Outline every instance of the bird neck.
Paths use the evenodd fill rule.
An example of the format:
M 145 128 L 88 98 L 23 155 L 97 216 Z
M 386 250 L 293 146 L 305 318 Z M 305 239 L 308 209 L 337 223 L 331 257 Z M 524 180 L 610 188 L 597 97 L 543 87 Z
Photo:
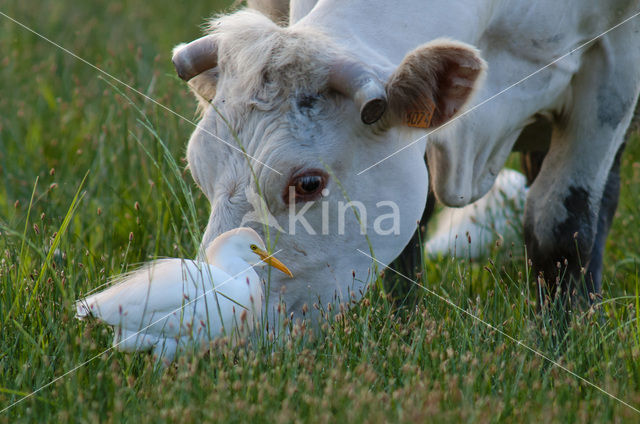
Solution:
M 212 265 L 226 272 L 231 278 L 238 278 L 249 275 L 250 279 L 250 283 L 254 283 L 258 281 L 256 270 L 246 260 L 234 255 L 225 255 L 222 249 L 218 252 L 218 254 L 208 258 L 208 262 Z M 256 275 L 256 279 L 252 277 Z
M 227 273 L 232 281 L 236 281 L 241 284 L 237 286 L 233 283 L 230 284 L 237 287 L 243 287 L 249 291 L 250 297 L 252 303 L 249 310 L 260 316 L 262 308 L 263 296 L 263 291 L 260 278 L 255 270 L 255 266 L 251 266 L 247 261 L 237 256 L 228 256 L 222 255 L 208 259 L 209 264 Z
M 236 256 L 216 255 L 217 257 L 209 258 L 208 262 L 218 268 L 224 271 L 231 276 L 234 277 L 239 274 L 243 273 L 249 270 L 251 266 L 244 260 Z

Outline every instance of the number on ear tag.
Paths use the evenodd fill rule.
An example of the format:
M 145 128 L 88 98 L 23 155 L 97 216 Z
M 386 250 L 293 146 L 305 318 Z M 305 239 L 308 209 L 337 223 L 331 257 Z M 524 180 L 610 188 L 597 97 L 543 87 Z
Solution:
M 432 120 L 435 109 L 435 107 L 431 101 L 429 101 L 429 105 L 427 108 L 419 110 L 416 109 L 407 111 L 405 115 L 405 120 L 404 122 L 407 126 L 417 128 L 421 128 L 425 129 L 430 127 L 431 120 Z

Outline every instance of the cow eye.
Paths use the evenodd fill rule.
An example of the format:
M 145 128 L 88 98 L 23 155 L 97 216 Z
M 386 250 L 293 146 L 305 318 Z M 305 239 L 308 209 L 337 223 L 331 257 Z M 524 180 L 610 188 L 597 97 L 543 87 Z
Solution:
M 291 178 L 282 199 L 287 203 L 293 201 L 297 202 L 302 201 L 311 201 L 320 197 L 324 188 L 325 188 L 328 179 L 325 172 L 319 170 L 315 170 L 295 175 Z M 295 199 L 291 198 L 292 193 Z
M 306 195 L 310 194 L 315 193 L 322 184 L 322 177 L 314 175 L 315 176 L 304 176 L 297 179 L 295 187 L 296 189 L 296 194 L 302 195 Z

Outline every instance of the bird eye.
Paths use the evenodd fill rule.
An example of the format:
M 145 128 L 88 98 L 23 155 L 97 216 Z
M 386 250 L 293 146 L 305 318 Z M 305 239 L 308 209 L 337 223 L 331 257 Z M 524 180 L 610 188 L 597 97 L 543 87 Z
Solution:
M 326 186 L 328 178 L 327 174 L 320 170 L 312 170 L 302 174 L 294 175 L 290 180 L 286 188 L 286 191 L 283 196 L 283 200 L 287 203 L 293 201 L 297 202 L 302 201 L 311 201 L 316 199 L 322 195 L 322 191 Z M 290 198 L 293 193 L 294 199 Z
M 258 246 L 254 244 L 252 244 L 251 246 L 250 244 L 250 249 L 254 251 L 258 249 Z

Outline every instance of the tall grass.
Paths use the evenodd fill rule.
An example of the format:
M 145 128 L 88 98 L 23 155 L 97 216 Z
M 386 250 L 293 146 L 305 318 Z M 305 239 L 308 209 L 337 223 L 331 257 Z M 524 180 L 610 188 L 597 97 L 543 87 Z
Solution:
M 325 317 L 316 333 L 299 323 L 289 322 L 290 338 L 267 336 L 247 339 L 235 346 L 222 338 L 201 351 L 181 357 L 175 367 L 160 370 L 149 355 L 107 351 L 112 335 L 107 327 L 74 320 L 74 300 L 107 281 L 109 277 L 156 256 L 195 256 L 209 206 L 185 169 L 184 150 L 192 126 L 111 81 L 99 78 L 95 71 L 6 20 L 0 19 L 0 180 L 0 410 L 97 355 L 95 359 L 1 414 L 0 423 L 67 421 L 191 422 L 204 421 L 246 422 L 335 421 L 535 422 L 638 421 L 637 413 L 407 280 L 386 270 L 383 284 L 376 284 L 348 309 L 337 305 L 311 305 Z M 623 184 L 620 205 L 606 251 L 604 301 L 596 310 L 574 315 L 560 343 L 535 310 L 535 289 L 521 245 L 496 247 L 491 257 L 477 262 L 464 257 L 427 261 L 413 280 L 632 405 L 640 406 L 640 307 L 637 247 L 640 243 L 640 143 L 635 132 L 623 160 Z M 197 23 L 225 4 L 216 1 L 184 6 L 169 1 L 27 2 L 7 0 L 0 9 L 162 103 L 188 116 L 195 105 L 168 61 L 172 45 L 198 37 Z

